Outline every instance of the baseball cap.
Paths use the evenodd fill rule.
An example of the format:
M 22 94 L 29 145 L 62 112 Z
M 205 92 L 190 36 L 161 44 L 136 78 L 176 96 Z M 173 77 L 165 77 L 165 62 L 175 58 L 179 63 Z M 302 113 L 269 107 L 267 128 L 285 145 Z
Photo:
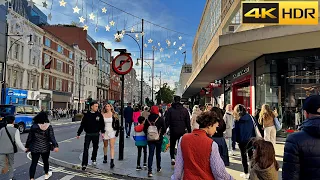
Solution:
M 320 95 L 314 95 L 310 96 L 306 99 L 304 103 L 303 108 L 306 112 L 312 114 L 316 114 L 320 115 Z
M 152 106 L 150 112 L 152 114 L 157 114 L 158 115 L 159 114 L 159 110 L 158 106 Z

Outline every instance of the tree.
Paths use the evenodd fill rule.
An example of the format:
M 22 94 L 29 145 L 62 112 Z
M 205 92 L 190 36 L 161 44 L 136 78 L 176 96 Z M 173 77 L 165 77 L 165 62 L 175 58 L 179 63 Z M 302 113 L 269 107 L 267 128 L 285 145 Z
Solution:
M 157 104 L 161 104 L 161 100 L 162 101 L 165 103 L 171 103 L 173 100 L 174 95 L 175 91 L 171 90 L 167 83 L 164 83 L 162 87 L 157 91 L 159 92 L 156 92 L 156 96 Z

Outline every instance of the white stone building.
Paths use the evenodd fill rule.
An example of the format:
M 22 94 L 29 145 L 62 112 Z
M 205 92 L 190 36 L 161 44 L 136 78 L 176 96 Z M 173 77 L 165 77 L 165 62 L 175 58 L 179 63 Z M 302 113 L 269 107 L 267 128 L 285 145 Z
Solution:
M 8 39 L 6 75 L 6 89 L 5 93 L 6 99 L 6 103 L 13 104 L 25 104 L 34 105 L 40 107 L 40 80 L 42 68 L 42 54 L 43 36 L 44 32 L 43 30 L 26 19 L 13 11 L 9 10 L 9 14 L 7 19 L 8 25 Z M 19 96 L 18 95 L 19 93 L 14 92 L 21 92 Z

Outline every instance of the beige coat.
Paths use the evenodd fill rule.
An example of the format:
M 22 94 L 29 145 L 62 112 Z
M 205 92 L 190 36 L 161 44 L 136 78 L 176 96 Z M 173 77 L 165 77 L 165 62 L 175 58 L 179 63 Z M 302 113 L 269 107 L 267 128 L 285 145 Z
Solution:
M 199 129 L 199 124 L 196 122 L 197 118 L 201 113 L 201 111 L 196 111 L 192 113 L 191 120 L 191 127 L 192 131 L 195 129 Z
M 269 168 L 265 169 L 259 169 L 261 168 L 257 165 L 259 164 L 255 164 L 251 170 L 250 173 L 250 180 L 278 180 L 278 172 L 275 167 L 273 163 Z

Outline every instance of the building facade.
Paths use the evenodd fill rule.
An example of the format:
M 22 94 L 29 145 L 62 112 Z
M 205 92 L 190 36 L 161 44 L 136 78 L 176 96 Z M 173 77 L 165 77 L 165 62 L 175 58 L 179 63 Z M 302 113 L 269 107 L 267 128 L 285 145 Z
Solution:
M 320 68 L 319 51 L 320 43 L 313 38 L 320 35 L 320 25 L 308 26 L 284 26 L 245 24 L 240 24 L 241 20 L 240 11 L 241 13 L 241 0 L 218 0 L 216 1 L 207 1 L 193 45 L 193 71 L 184 89 L 183 96 L 192 99 L 194 104 L 201 103 L 204 96 L 198 89 L 207 88 L 211 88 L 210 94 L 213 103 L 223 107 L 227 104 L 232 104 L 233 108 L 236 104 L 244 104 L 249 112 L 253 114 L 260 109 L 262 104 L 269 104 L 273 109 L 277 109 L 281 119 L 284 123 L 284 127 L 294 127 L 295 113 L 300 113 L 302 119 L 302 104 L 307 97 L 313 94 L 320 94 L 319 79 Z
M 80 72 L 80 63 L 83 63 L 86 58 L 86 52 L 83 50 L 79 49 L 79 46 L 77 45 L 73 45 L 74 50 L 75 54 L 74 55 L 75 59 L 74 60 L 75 64 L 74 73 L 74 88 L 73 93 L 74 109 L 75 107 L 78 111 L 79 104 L 80 102 L 80 110 L 84 109 L 85 107 L 85 100 L 86 96 L 84 96 L 85 79 L 85 75 L 83 75 L 87 73 L 81 66 L 81 75 Z
M 138 87 L 137 89 L 138 84 L 136 72 L 137 71 L 133 68 L 129 73 L 124 76 L 125 77 L 124 86 L 125 84 L 124 98 L 124 102 L 127 103 L 134 103 L 135 101 L 135 97 L 138 96 L 138 91 L 137 93 Z
M 119 101 L 121 97 L 121 85 L 120 76 L 114 72 L 114 71 L 111 66 L 110 71 L 110 85 L 109 94 L 108 98 L 109 96 L 108 102 L 110 103 L 114 103 L 115 101 Z M 112 58 L 113 60 L 113 57 Z
M 191 75 L 192 71 L 192 64 L 184 64 L 181 68 L 180 76 L 179 81 L 177 85 L 177 91 L 175 93 L 176 95 L 181 96 L 182 96 L 182 93 L 185 86 Z
M 1 85 L 1 89 L 6 88 L 3 86 L 4 70 L 4 66 L 6 58 L 6 47 L 7 39 L 6 35 L 7 27 L 6 19 L 7 7 L 3 5 L 0 5 L 0 71 Z M 2 91 L 0 91 L 0 96 L 2 100 Z
M 44 32 L 42 29 L 33 24 L 23 17 L 13 11 L 9 10 L 10 18 L 7 22 L 8 22 L 8 35 L 20 35 L 18 36 L 9 36 L 7 44 L 7 65 L 6 78 L 5 101 L 6 104 L 26 104 L 40 107 L 40 80 L 42 68 L 41 60 L 42 48 L 42 39 Z
M 42 75 L 41 82 L 42 88 L 45 94 L 48 90 L 52 91 L 52 103 L 51 108 L 63 108 L 61 109 L 68 108 L 73 108 L 73 100 L 72 96 L 74 85 L 74 51 L 73 47 L 69 45 L 54 35 L 49 32 L 45 30 L 45 33 L 43 39 L 43 56 L 42 54 L 43 59 L 42 63 L 43 67 L 49 63 L 51 63 L 50 69 L 46 69 L 42 72 L 41 77 Z
M 110 84 L 110 66 L 111 60 L 110 62 L 111 56 L 111 49 L 106 49 L 103 42 L 97 42 L 93 44 L 97 50 L 98 54 L 98 61 L 97 63 L 98 75 L 96 79 L 97 81 L 97 100 L 102 103 L 106 103 L 108 99 L 108 92 Z

